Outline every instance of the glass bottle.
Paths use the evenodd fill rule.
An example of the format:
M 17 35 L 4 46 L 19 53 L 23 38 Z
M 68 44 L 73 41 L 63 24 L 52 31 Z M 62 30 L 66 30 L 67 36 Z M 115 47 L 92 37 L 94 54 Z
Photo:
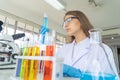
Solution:
M 103 42 L 102 44 L 101 31 L 103 30 L 99 29 L 91 29 L 90 31 L 89 29 L 90 39 L 90 45 L 89 54 L 87 60 L 87 64 L 83 73 L 81 80 L 119 80 L 118 77 L 118 75 L 113 66 L 114 66 L 116 65 L 112 63 L 110 59 L 110 56 L 114 54 L 110 53 L 110 55 L 108 51 L 108 46 L 106 46 Z M 113 61 L 113 58 L 112 59 Z

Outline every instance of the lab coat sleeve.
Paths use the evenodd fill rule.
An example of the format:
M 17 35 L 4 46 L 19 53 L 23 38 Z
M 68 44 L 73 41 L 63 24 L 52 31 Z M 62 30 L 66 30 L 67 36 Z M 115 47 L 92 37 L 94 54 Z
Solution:
M 118 74 L 116 66 L 113 55 L 113 53 L 110 47 L 104 44 L 103 45 L 107 53 L 111 64 L 116 75 L 118 76 Z

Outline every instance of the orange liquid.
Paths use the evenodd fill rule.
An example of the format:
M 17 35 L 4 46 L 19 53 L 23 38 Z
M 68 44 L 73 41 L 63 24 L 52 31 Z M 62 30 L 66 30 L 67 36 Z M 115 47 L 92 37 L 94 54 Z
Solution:
M 33 66 L 34 70 L 33 80 L 37 80 L 37 78 L 38 68 L 39 62 L 40 61 L 36 60 L 34 62 L 34 68 Z M 36 51 L 35 56 L 39 56 L 40 54 L 40 48 L 38 47 L 36 47 Z
M 45 67 L 44 71 L 45 69 L 44 74 L 44 80 L 52 80 L 52 61 L 45 61 Z M 46 56 L 53 56 L 54 54 L 54 46 L 46 46 Z
M 30 67 L 28 73 L 29 71 L 29 77 L 26 79 L 31 80 L 37 80 L 38 66 L 39 62 L 38 64 L 38 60 L 31 60 L 29 61 L 30 65 L 29 63 Z M 33 56 L 39 56 L 40 52 L 40 48 L 38 47 L 32 47 L 31 50 L 32 53 L 30 54 Z
M 30 60 L 30 69 L 29 76 L 29 80 L 35 80 L 33 79 L 34 73 L 34 61 L 36 60 Z M 32 47 L 32 56 L 35 56 L 36 52 L 36 47 Z

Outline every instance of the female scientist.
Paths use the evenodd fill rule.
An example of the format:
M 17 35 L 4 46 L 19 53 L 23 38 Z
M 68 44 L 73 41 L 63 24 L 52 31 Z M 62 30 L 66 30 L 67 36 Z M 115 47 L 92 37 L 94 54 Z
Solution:
M 72 77 L 81 77 L 81 73 L 85 71 L 85 69 L 88 64 L 88 63 L 86 64 L 87 60 L 89 63 L 89 65 L 91 65 L 90 60 L 88 58 L 89 54 L 90 56 L 89 50 L 90 52 L 90 44 L 89 33 L 88 31 L 93 28 L 93 27 L 85 15 L 85 14 L 80 11 L 69 11 L 65 14 L 64 18 L 63 27 L 66 31 L 68 36 L 70 37 L 69 39 L 69 43 L 64 45 L 63 47 L 58 50 L 57 56 L 60 57 L 64 58 L 64 70 L 63 68 L 64 75 L 66 75 Z M 115 75 L 117 75 L 118 77 L 118 75 L 115 65 L 113 57 L 113 54 L 111 50 L 108 46 L 104 44 L 104 47 L 107 52 L 108 57 L 110 58 L 110 62 L 114 71 L 115 71 Z M 109 66 L 107 66 L 107 60 L 104 60 L 104 56 L 105 57 L 102 53 L 98 56 L 97 57 L 100 63 L 101 67 L 102 70 L 103 68 L 106 72 L 108 70 L 109 72 Z M 95 50 L 96 50 L 95 48 L 91 50 L 93 50 L 93 53 L 97 54 Z M 95 47 L 98 48 L 100 47 Z M 94 71 L 94 68 L 93 69 Z

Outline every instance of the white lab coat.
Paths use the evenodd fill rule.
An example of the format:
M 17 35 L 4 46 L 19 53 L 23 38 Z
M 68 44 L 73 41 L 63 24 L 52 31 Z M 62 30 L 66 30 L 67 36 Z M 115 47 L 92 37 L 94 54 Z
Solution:
M 66 64 L 72 66 L 81 70 L 82 71 L 86 70 L 86 66 L 91 65 L 91 60 L 93 59 L 89 58 L 88 57 L 88 56 L 93 58 L 97 57 L 95 58 L 98 59 L 100 64 L 96 65 L 97 64 L 95 64 L 97 68 L 89 67 L 90 70 L 96 70 L 94 69 L 98 70 L 99 68 L 98 65 L 102 66 L 101 67 L 100 69 L 103 70 L 107 69 L 106 70 L 109 74 L 110 69 L 108 63 L 108 62 L 105 58 L 104 60 L 105 55 L 102 50 L 98 49 L 100 48 L 98 45 L 94 47 L 93 46 L 91 50 L 90 44 L 90 40 L 91 39 L 87 38 L 85 39 L 77 44 L 76 45 L 74 40 L 72 43 L 66 44 L 61 48 L 59 49 L 57 53 L 57 57 L 61 57 L 64 58 L 64 64 Z M 109 57 L 111 65 L 112 63 L 113 70 L 114 70 L 116 75 L 118 76 L 117 70 L 115 64 L 113 57 L 113 54 L 111 50 L 107 45 L 103 44 L 104 47 L 107 52 L 107 53 Z

